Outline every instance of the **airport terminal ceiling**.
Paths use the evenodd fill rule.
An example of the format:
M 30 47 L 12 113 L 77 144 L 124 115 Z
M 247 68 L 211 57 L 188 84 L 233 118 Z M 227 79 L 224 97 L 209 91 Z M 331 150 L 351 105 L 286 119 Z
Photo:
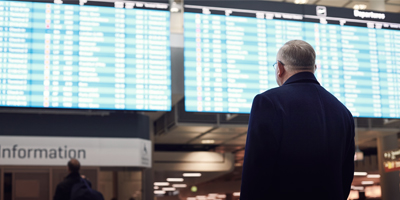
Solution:
M 101 93 L 103 91 L 121 92 L 126 94 L 122 94 L 120 95 L 115 93 L 112 98 L 114 99 L 109 102 L 114 101 L 115 104 L 107 104 L 108 106 L 102 108 L 96 107 L 102 110 L 97 113 L 94 107 L 93 108 L 86 107 L 85 106 L 81 108 L 85 108 L 83 111 L 69 110 L 66 111 L 73 111 L 69 113 L 108 115 L 114 112 L 109 110 L 129 109 L 125 103 L 128 103 L 128 91 L 133 91 L 133 90 L 129 90 L 129 87 L 124 89 L 114 87 L 121 86 L 121 87 L 130 85 L 128 83 L 130 78 L 128 75 L 129 67 L 128 68 L 121 67 L 121 71 L 117 66 L 128 66 L 128 65 L 115 63 L 115 66 L 110 65 L 110 68 L 114 68 L 113 72 L 109 71 L 110 74 L 102 77 L 100 75 L 105 74 L 94 71 L 90 66 L 80 66 L 75 64 L 78 63 L 81 56 L 83 59 L 84 57 L 90 57 L 89 54 L 94 56 L 96 59 L 103 59 L 101 58 L 102 55 L 112 55 L 105 52 L 114 52 L 114 56 L 120 56 L 120 54 L 118 53 L 125 54 L 126 60 L 120 60 L 120 61 L 128 62 L 130 46 L 140 46 L 146 47 L 146 45 L 130 43 L 129 42 L 137 42 L 137 41 L 129 41 L 128 26 L 123 30 L 122 29 L 120 31 L 127 31 L 125 35 L 123 34 L 114 33 L 113 40 L 122 42 L 120 46 L 120 49 L 116 46 L 111 49 L 107 47 L 108 44 L 105 43 L 101 48 L 89 48 L 77 47 L 74 42 L 72 42 L 73 63 L 65 61 L 65 59 L 52 53 L 59 53 L 64 50 L 70 52 L 70 46 L 61 50 L 54 49 L 53 47 L 57 47 L 54 43 L 71 44 L 71 42 L 62 40 L 66 38 L 72 38 L 72 41 L 75 41 L 76 38 L 86 39 L 83 37 L 82 38 L 74 35 L 70 37 L 67 35 L 67 31 L 62 28 L 67 28 L 66 25 L 62 25 L 66 27 L 62 27 L 60 30 L 64 30 L 64 35 L 62 34 L 64 38 L 61 38 L 61 36 L 57 36 L 57 33 L 62 33 L 62 31 L 53 30 L 54 27 L 57 27 L 56 24 L 51 24 L 58 21 L 54 19 L 56 14 L 54 8 L 64 9 L 64 12 L 67 7 L 64 6 L 78 6 L 79 1 L 77 1 L 72 4 L 70 4 L 72 1 L 65 1 L 64 4 L 50 4 L 50 18 L 49 30 L 47 32 L 51 29 L 52 33 L 49 34 L 50 39 L 49 52 L 50 52 L 49 56 L 46 54 L 48 52 L 46 49 L 47 48 L 46 42 L 47 42 L 47 39 L 43 38 L 43 44 L 41 45 L 36 44 L 35 40 L 30 40 L 33 41 L 21 46 L 27 47 L 27 55 L 25 55 L 26 60 L 29 60 L 33 68 L 33 60 L 38 59 L 43 62 L 43 69 L 39 69 L 40 73 L 36 73 L 35 70 L 17 69 L 14 66 L 18 66 L 12 63 L 6 63 L 4 59 L 2 65 L 8 67 L 3 69 L 2 73 L 7 72 L 2 76 L 21 77 L 24 76 L 24 74 L 15 74 L 15 73 L 25 72 L 32 75 L 25 75 L 27 77 L 32 77 L 32 80 L 26 80 L 26 81 L 14 81 L 10 79 L 11 83 L 19 84 L 19 83 L 29 83 L 31 86 L 29 87 L 36 88 L 36 92 L 28 91 L 26 87 L 25 91 L 13 91 L 15 94 L 12 95 L 13 97 L 9 99 L 17 98 L 21 104 L 29 104 L 28 101 L 21 101 L 25 98 L 31 98 L 26 96 L 18 95 L 23 93 L 29 94 L 29 97 L 37 93 L 40 96 L 40 98 L 36 95 L 38 102 L 42 102 L 36 105 L 39 107 L 42 107 L 47 104 L 49 107 L 61 107 L 64 104 L 70 106 L 75 105 L 77 108 L 78 104 L 77 103 L 63 102 L 65 100 L 72 100 L 73 101 L 80 99 L 87 102 L 83 103 L 81 105 L 90 106 L 91 103 L 93 106 L 100 106 L 100 104 L 92 102 L 102 98 L 97 98 L 99 96 L 103 96 Z M 191 116 L 189 119 L 193 118 L 193 121 L 190 121 L 190 123 L 184 126 L 193 127 L 190 131 L 183 135 L 183 137 L 175 136 L 183 142 L 176 142 L 181 144 L 196 143 L 201 144 L 205 140 L 205 143 L 214 143 L 209 145 L 221 144 L 225 139 L 229 139 L 229 143 L 236 144 L 234 141 L 237 141 L 238 145 L 244 145 L 246 130 L 244 130 L 247 123 L 248 111 L 244 111 L 245 114 L 239 114 L 235 111 L 231 114 L 228 115 L 220 112 L 218 110 L 219 114 L 206 113 L 203 114 L 197 114 L 189 112 L 186 115 Z M 177 72 L 184 69 L 184 61 L 186 58 L 182 50 L 183 46 L 176 46 L 175 44 L 171 44 L 171 51 L 169 41 L 160 43 L 161 46 L 153 46 L 155 48 L 159 49 L 161 48 L 165 50 L 162 52 L 157 52 L 154 53 L 160 53 L 167 56 L 155 55 L 156 58 L 165 58 L 168 60 L 162 61 L 168 63 L 170 59 L 173 64 L 172 66 L 169 66 L 171 64 L 163 65 L 166 66 L 164 71 L 160 71 L 159 69 L 157 73 L 164 74 L 163 77 L 156 75 L 157 78 L 166 78 L 167 79 L 173 78 L 171 77 L 182 72 Z M 178 109 L 182 113 L 182 105 L 189 106 L 183 102 L 185 98 L 183 98 L 184 94 L 189 94 L 185 87 L 185 92 L 180 90 L 175 90 L 171 85 L 179 85 L 179 89 L 185 84 L 182 77 L 176 78 L 168 83 L 168 80 L 165 82 L 167 85 L 160 87 L 158 89 L 167 87 L 167 90 L 163 90 L 165 96 L 162 95 L 153 95 L 154 96 L 159 96 L 161 98 L 161 96 L 164 98 L 156 100 L 159 104 L 162 100 L 164 103 L 169 101 L 172 107 L 181 107 Z M 134 4 L 129 4 L 129 2 L 135 2 L 135 1 L 126 1 L 125 7 L 124 9 L 114 8 L 122 5 L 118 5 L 117 1 L 102 1 L 102 2 L 97 1 L 88 1 L 86 5 L 92 5 L 87 7 L 95 6 L 94 7 L 106 10 L 108 12 L 116 12 L 116 10 L 125 10 L 125 15 L 124 16 L 114 13 L 114 16 L 111 19 L 115 21 L 117 15 L 122 18 L 132 17 L 129 14 L 129 9 L 126 6 L 138 6 Z M 110 87 L 109 90 L 101 87 L 98 83 L 80 83 L 80 82 L 72 82 L 72 88 L 71 85 L 71 81 L 65 81 L 65 80 L 70 80 L 71 78 L 74 80 L 76 79 L 79 80 L 78 74 L 87 75 L 87 80 L 97 80 L 101 82 L 102 80 L 110 80 L 107 77 L 110 77 L 108 75 L 114 75 L 116 78 L 113 81 L 116 81 L 120 79 L 117 76 L 121 76 L 121 80 L 127 81 L 126 84 L 113 83 L 114 88 Z M 43 27 L 38 30 L 46 32 L 46 23 L 49 22 L 48 20 L 45 20 L 47 15 L 44 15 L 32 13 L 27 15 L 27 18 L 32 20 L 32 24 L 28 21 L 27 27 L 33 30 L 30 34 L 17 34 L 18 35 L 24 36 L 29 38 L 35 38 L 35 26 L 40 26 L 40 24 L 36 23 L 35 16 L 44 19 Z M 232 131 L 232 134 L 225 134 L 224 136 L 221 135 L 213 135 L 209 133 L 218 132 L 218 121 L 217 118 L 220 118 L 220 120 L 230 121 L 237 124 L 235 126 L 239 127 L 240 131 L 233 131 L 228 127 L 228 130 L 220 131 L 219 132 L 228 133 Z M 0 112 L 35 113 L 35 112 L 48 113 L 50 111 L 51 113 L 58 113 L 62 115 L 65 110 L 59 110 L 60 109 L 52 110 L 52 109 L 39 109 L 39 110 L 34 109 L 11 109 L 7 107 L 3 107 Z M 163 110 L 169 110 L 169 106 L 164 106 L 163 109 L 150 109 L 150 107 L 147 107 L 148 110 L 159 110 L 160 112 L 143 112 L 150 117 L 151 121 L 156 121 L 156 125 L 161 118 L 159 117 L 170 116 L 172 114 L 164 113 Z M 371 104 L 371 107 L 376 107 L 373 109 L 378 110 L 377 113 L 368 113 L 363 117 L 372 117 L 374 114 L 377 117 L 391 118 L 391 115 L 395 117 L 398 114 L 396 113 L 393 115 L 393 113 L 389 113 L 389 116 L 386 114 L 385 115 L 379 114 L 379 109 L 377 105 L 383 102 L 380 103 L 375 100 L 374 103 Z M 165 134 L 161 137 L 162 134 L 157 134 L 156 143 L 164 144 L 163 143 L 172 143 L 170 141 L 173 141 L 172 134 Z M 331 1 L 308 1 L 307 4 L 311 4 L 306 6 L 306 8 L 309 7 L 312 11 L 311 12 L 315 12 L 315 5 L 329 6 Z M 327 20 L 328 24 L 324 23 L 315 23 L 315 22 L 321 22 L 317 20 L 317 21 L 314 21 L 311 18 L 309 23 L 318 24 L 320 30 L 322 31 L 324 28 L 323 27 L 328 27 L 328 31 L 330 27 L 339 26 L 333 21 Z M 265 76 L 271 76 L 271 56 L 276 49 L 271 50 L 267 49 L 267 57 L 269 60 L 267 60 L 266 66 L 263 65 L 262 67 L 267 67 L 267 74 Z M 150 90 L 145 91 L 146 87 L 153 87 L 149 84 L 146 85 L 146 80 L 136 80 L 143 84 L 136 84 L 135 91 L 143 92 L 143 93 L 150 92 Z M 168 29 L 170 23 L 166 21 L 171 20 L 173 24 L 178 23 L 182 23 L 181 25 L 184 27 L 184 25 L 181 20 L 179 20 L 179 15 L 178 18 L 169 18 L 169 15 L 163 14 L 164 18 L 162 23 L 167 24 L 165 29 Z M 42 4 L 47 5 L 44 2 L 48 3 L 53 1 L 35 1 L 32 4 L 31 1 L 18 1 L 19 3 L 26 3 L 24 5 L 29 7 L 32 6 L 32 11 L 35 11 L 35 6 Z M 355 1 L 334 1 L 338 3 L 334 6 L 351 8 L 352 5 L 359 3 Z M 159 5 L 160 7 L 157 9 L 160 13 L 169 13 L 167 8 L 160 5 L 168 5 L 168 1 L 150 1 L 154 3 L 162 3 Z M 400 2 L 395 1 L 386 1 L 386 6 L 396 10 L 398 5 L 399 10 L 397 10 L 398 13 L 400 11 Z M 145 104 L 135 105 L 135 108 L 131 107 L 131 109 L 145 111 L 145 106 L 152 101 L 146 101 L 136 100 L 136 102 L 141 102 Z M 206 122 L 206 127 L 211 127 L 200 129 L 197 128 L 205 125 L 202 125 L 203 121 L 196 119 L 199 118 L 200 119 L 203 118 L 204 116 L 209 119 L 217 119 L 212 123 Z M 284 4 L 289 6 L 296 16 L 304 11 L 303 10 L 295 11 L 298 8 L 294 4 Z M 270 85 L 268 85 L 265 88 L 256 89 L 257 91 L 253 92 L 255 94 L 260 91 L 272 87 L 274 84 L 270 77 L 268 77 Z M 186 8 L 184 10 L 187 12 L 185 15 L 192 13 L 199 13 L 200 11 L 196 11 L 197 8 Z M 171 34 L 175 36 L 175 38 L 182 39 L 183 40 L 182 35 L 175 33 L 176 30 L 171 29 Z M 235 6 L 242 4 L 244 7 L 249 7 L 245 4 L 251 1 L 242 1 L 242 2 L 235 1 Z M 39 85 L 36 86 L 32 85 L 35 81 L 33 81 L 33 77 L 38 76 L 41 81 L 37 81 Z M 9 87 L 7 78 L 2 80 L 2 87 Z M 189 0 L 184 2 L 186 4 L 183 6 L 192 4 L 194 5 L 200 1 L 191 1 Z M 100 40 L 104 39 L 107 34 L 99 32 L 99 37 L 95 37 Z M 151 9 L 144 9 L 143 4 L 141 8 L 136 7 L 132 10 L 147 10 L 156 8 L 154 6 L 150 6 Z M 136 74 L 135 78 L 139 77 L 146 78 L 151 78 L 145 74 Z M 146 56 L 150 57 L 151 55 L 146 55 L 145 51 L 135 49 L 136 51 L 144 53 L 142 58 L 145 60 Z M 63 94 L 71 95 L 72 94 L 77 94 L 77 96 L 72 98 L 62 97 Z M 163 37 L 169 39 L 169 33 L 159 32 Z M 373 121 L 379 121 L 379 126 L 382 126 L 384 119 L 372 119 Z M 140 72 L 146 73 L 146 71 L 141 69 L 134 70 L 133 74 Z M 49 79 L 59 79 L 58 81 L 57 80 L 48 81 L 44 80 L 46 78 L 46 74 L 50 75 L 48 77 Z M 135 98 L 146 97 L 146 95 L 138 94 L 135 95 Z M 40 56 L 37 57 L 29 54 L 32 54 L 33 52 L 39 52 Z M 257 20 L 257 15 L 255 13 L 251 14 L 252 19 Z M 275 1 L 271 3 L 288 2 L 291 3 L 292 1 Z M 398 14 L 388 13 L 386 16 L 389 16 L 389 20 L 391 15 L 397 16 Z M 221 2 L 220 4 L 226 7 L 226 1 L 218 1 Z M 247 16 L 250 14 L 245 12 L 239 13 L 239 15 L 245 15 Z M 85 90 L 85 88 L 80 88 L 79 83 L 82 87 L 88 87 L 88 91 L 90 89 L 90 93 Z M 190 35 L 191 33 L 190 30 L 185 30 L 185 34 Z M 251 98 L 248 97 L 246 106 L 248 107 L 249 101 L 251 102 Z M 116 36 L 125 36 L 125 38 L 120 40 Z M 107 66 L 111 63 L 97 62 Z M 201 1 L 199 5 L 204 5 L 207 1 Z M 121 20 L 121 24 L 129 24 L 128 22 Z M 94 62 L 80 62 L 81 64 L 89 64 Z M 104 96 L 112 96 L 108 92 L 104 93 Z M 104 18 L 98 18 L 102 20 L 107 20 L 107 13 Z M 211 13 L 217 12 L 223 12 L 221 11 L 214 11 L 211 8 L 210 11 Z M 185 23 L 191 23 L 189 18 L 186 19 Z M 45 62 L 51 63 L 48 65 L 49 69 L 46 68 Z M 323 39 L 323 33 L 319 33 L 319 37 Z M 147 37 L 144 32 L 138 31 L 143 34 L 143 37 Z M 8 94 L 1 94 L 4 99 Z M 329 16 L 332 12 L 329 12 L 329 9 L 336 9 L 328 7 Z M 77 9 L 75 7 L 68 7 L 68 9 Z M 240 27 L 232 27 L 239 31 Z M 47 7 L 43 8 L 43 12 L 46 12 Z M 60 59 L 60 61 L 52 60 L 53 58 Z M 7 74 L 9 71 L 13 72 L 14 74 Z M 63 64 L 72 64 L 72 67 Z M 74 16 L 72 17 L 73 20 L 78 19 Z M 155 31 L 147 30 L 153 34 Z M 397 37 L 397 35 L 393 35 L 391 31 L 392 37 Z M 398 61 L 392 56 L 394 62 Z M 84 41 L 81 42 L 83 44 L 89 43 Z M 176 1 L 179 5 L 182 1 Z M 235 16 L 235 11 L 232 13 L 232 16 Z M 101 16 L 101 13 L 93 13 Z M 83 72 L 79 72 L 79 70 L 87 70 Z M 89 87 L 90 84 L 94 85 L 92 88 Z M 51 99 L 57 100 L 51 103 Z M 229 8 L 224 8 L 223 10 L 229 10 Z M 73 30 L 72 33 L 75 34 L 76 30 Z M 13 50 L 24 50 L 15 48 Z M 119 103 L 116 102 L 120 102 L 121 106 L 118 108 Z M 9 1 L 2 1 L 2 4 Z M 78 26 L 73 28 L 81 29 Z M 72 70 L 72 73 L 65 73 Z M 78 96 L 81 91 L 81 96 L 79 98 Z M 361 98 L 362 101 L 365 101 L 365 98 Z M 4 80 L 6 80 L 6 84 L 3 84 Z M 114 27 L 115 32 L 118 28 Z M 68 12 L 68 13 L 73 15 L 74 13 Z M 397 52 L 391 52 L 395 55 Z M 85 77 L 80 79 L 84 81 Z M 161 108 L 157 106 L 152 108 Z M 331 26 L 330 23 L 336 24 Z M 118 96 L 121 100 L 116 99 Z M 369 26 L 365 24 L 361 26 Z M 162 20 L 158 17 L 157 20 Z M 101 34 L 105 37 L 100 37 Z M 8 69 L 9 67 L 8 64 L 12 68 Z M 173 113 L 175 108 L 172 108 Z M 229 126 L 234 126 L 230 123 Z M 247 94 L 245 96 L 252 96 Z M 105 100 L 101 102 L 104 102 L 109 100 Z M 265 14 L 264 19 L 267 17 Z M 16 87 L 15 88 L 22 88 L 22 87 Z M 7 34 L 5 31 L 3 34 Z M 44 50 L 41 53 L 40 50 Z M 147 67 L 144 64 L 143 67 Z M 244 72 L 243 75 L 247 75 Z M 42 91 L 41 95 L 39 91 Z M 170 133 L 172 130 L 168 130 Z M 394 24 L 393 20 L 391 23 Z M 363 2 L 368 5 L 368 3 Z M 20 28 L 19 30 L 24 30 Z M 157 38 L 162 38 L 157 36 Z M 16 61 L 16 59 L 11 60 Z M 89 77 L 93 75 L 94 77 Z M 94 76 L 95 75 L 99 76 L 99 77 Z M 353 97 L 358 95 L 353 95 Z M 235 119 L 239 121 L 236 122 Z M 185 138 L 190 138 L 187 140 Z M 391 11 L 389 8 L 388 11 Z M 202 17 L 204 14 L 201 14 Z M 296 20 L 293 20 L 296 23 Z M 187 48 L 184 49 L 187 51 Z M 104 50 L 104 53 L 101 52 Z M 4 52 L 5 55 L 8 55 Z M 194 108 L 195 111 L 197 108 Z M 68 112 L 64 112 L 64 113 L 68 113 Z
M 167 21 L 171 29 L 168 38 L 172 41 L 178 40 L 182 45 L 174 43 L 162 45 L 158 48 L 166 48 L 169 52 L 163 51 L 163 55 L 167 53 L 166 59 L 172 61 L 168 69 L 159 73 L 167 73 L 167 79 L 172 79 L 167 88 L 163 85 L 166 95 L 161 99 L 164 103 L 169 101 L 170 108 L 164 109 L 144 109 L 147 104 L 131 109 L 139 111 L 127 111 L 144 114 L 150 117 L 150 123 L 155 125 L 149 130 L 154 130 L 155 135 L 154 140 L 156 151 L 212 151 L 224 153 L 228 152 L 235 154 L 235 164 L 238 168 L 243 160 L 247 129 L 248 114 L 233 112 L 229 114 L 220 112 L 216 113 L 206 112 L 202 113 L 185 111 L 184 86 L 184 48 L 183 43 L 184 39 L 183 30 L 184 25 L 183 13 L 171 13 Z M 379 116 L 383 118 L 365 118 L 357 117 L 358 133 L 357 143 L 366 156 L 376 154 L 376 138 L 381 135 L 397 134 L 400 127 L 400 122 L 395 117 L 385 116 Z M 117 109 L 114 104 L 114 108 L 108 107 L 100 109 L 86 107 L 82 110 L 70 109 L 59 109 L 41 108 L 36 109 L 1 107 L 0 112 L 13 113 L 48 113 L 66 115 L 97 115 L 107 117 L 116 113 L 121 114 L 121 112 L 113 111 L 122 109 L 122 106 Z M 365 4 L 370 9 L 368 1 L 343 1 L 309 0 L 306 4 L 322 6 L 332 6 L 350 8 L 357 4 Z M 394 0 L 387 0 L 386 12 L 400 13 L 400 1 Z M 109 72 L 115 76 L 126 73 L 124 80 L 128 81 L 129 74 L 126 67 L 125 73 L 120 70 Z M 46 57 L 45 46 L 46 41 L 43 37 L 41 60 L 45 61 Z M 118 48 L 114 45 L 114 57 L 117 51 L 123 50 L 122 39 Z M 106 10 L 113 9 L 114 1 L 110 1 L 102 4 L 110 6 Z M 129 42 L 125 37 L 125 53 L 128 54 Z M 59 85 L 59 94 L 71 92 L 68 88 L 64 91 Z M 44 78 L 46 70 L 45 66 L 40 72 Z M 94 75 L 94 71 L 85 71 L 86 75 Z M 122 101 L 114 99 L 113 102 L 123 105 Z M 291 3 L 295 0 L 273 1 Z M 55 88 L 49 86 L 49 97 L 53 94 L 50 90 Z M 58 75 L 51 70 L 50 75 L 54 77 Z M 152 1 L 159 3 L 170 3 L 167 1 Z M 185 0 L 187 5 L 195 1 Z M 45 104 L 45 92 L 41 103 Z M 172 26 L 182 28 L 182 30 L 173 29 Z M 71 70 L 80 70 L 75 65 Z M 232 179 L 237 179 L 240 175 L 236 174 Z M 145 112 L 149 110 L 159 110 L 156 112 Z M 25 69 L 18 69 L 18 72 L 24 72 Z M 72 47 L 74 51 L 80 49 L 77 47 Z M 59 76 L 63 75 L 61 70 L 54 70 L 60 72 Z M 46 89 L 44 81 L 41 87 Z M 160 177 L 165 178 L 166 174 L 161 174 Z M 100 87 L 98 91 L 106 91 Z M 86 99 L 95 97 L 89 95 Z M 108 51 L 108 48 L 99 49 Z M 54 48 L 49 51 L 54 53 Z M 124 109 L 129 109 L 126 104 Z M 94 2 L 88 1 L 88 5 Z M 183 1 L 175 1 L 179 4 Z M 51 38 L 55 36 L 53 31 Z M 100 60 L 103 56 L 97 56 Z M 266 66 L 272 68 L 272 64 Z M 17 69 L 12 69 L 15 73 Z M 142 57 L 145 58 L 145 52 Z M 318 25 L 322 27 L 326 25 Z M 123 96 L 119 96 L 121 100 Z M 94 52 L 93 55 L 99 52 Z

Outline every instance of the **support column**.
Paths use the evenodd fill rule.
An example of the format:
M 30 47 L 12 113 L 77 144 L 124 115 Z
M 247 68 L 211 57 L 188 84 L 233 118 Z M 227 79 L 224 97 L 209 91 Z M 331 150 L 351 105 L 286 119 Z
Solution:
M 4 194 L 4 172 L 2 168 L 0 166 L 0 199 L 3 200 Z M 52 196 L 51 197 L 52 199 Z
M 150 198 L 146 198 L 143 193 L 143 183 L 142 185 L 143 172 L 138 170 L 139 171 L 119 171 L 118 174 L 118 199 L 116 200 L 127 200 L 131 198 L 133 198 L 136 200 L 147 200 Z M 152 198 L 149 199 L 152 200 Z
M 400 185 L 399 171 L 390 172 L 386 173 L 384 167 L 384 152 L 387 151 L 391 150 L 398 149 L 398 139 L 397 134 L 392 134 L 394 135 L 384 136 L 378 136 L 377 140 L 378 154 L 378 158 L 379 172 L 381 176 L 380 181 L 381 188 L 382 194 L 382 200 L 400 200 L 400 196 L 399 183 Z
M 154 199 L 154 169 L 153 171 L 154 163 L 154 152 L 155 148 L 154 147 L 155 143 L 154 128 L 154 121 L 150 120 L 149 127 L 149 131 L 150 139 L 152 147 L 151 152 L 152 153 L 151 158 L 152 167 L 147 169 L 143 169 L 142 172 L 142 193 L 143 197 L 142 200 L 150 200 Z
M 170 27 L 170 32 L 174 34 L 183 34 L 183 22 L 184 24 L 183 15 L 183 10 L 184 0 L 169 0 L 170 6 L 171 6 L 170 19 L 171 24 Z
M 112 181 L 113 189 L 113 198 L 118 199 L 118 173 L 119 172 L 116 171 L 112 172 L 113 179 L 112 177 L 113 183 Z
M 143 200 L 147 200 L 148 199 L 150 200 L 154 199 L 154 182 L 153 173 L 153 169 L 146 169 L 142 171 L 142 184 L 143 196 Z
M 385 1 L 383 0 L 370 0 L 368 9 L 371 10 L 381 11 L 385 11 Z

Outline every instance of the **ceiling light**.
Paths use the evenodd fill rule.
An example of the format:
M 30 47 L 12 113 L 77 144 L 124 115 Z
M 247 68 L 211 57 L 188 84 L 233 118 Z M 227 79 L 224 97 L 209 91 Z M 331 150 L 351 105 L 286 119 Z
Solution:
M 183 173 L 183 177 L 201 177 L 201 173 Z
M 380 178 L 381 177 L 380 174 L 369 174 L 368 173 L 367 178 Z
M 188 197 L 187 200 L 198 200 L 194 197 Z
M 215 193 L 211 193 L 207 195 L 211 197 L 215 197 L 219 194 Z
M 161 189 L 164 191 L 173 191 L 177 190 L 173 187 L 166 187 Z
M 307 0 L 295 0 L 294 3 L 297 4 L 305 4 L 309 1 Z
M 167 178 L 167 181 L 170 182 L 182 182 L 185 180 L 182 178 Z
M 371 186 L 365 187 L 365 197 L 367 197 L 367 199 L 374 198 L 378 198 L 382 196 L 381 186 L 379 185 L 374 185 L 376 186 Z
M 217 195 L 217 198 L 226 198 L 226 195 L 224 194 L 219 194 L 221 195 Z
M 351 190 L 349 195 L 348 198 L 349 199 L 359 199 L 359 195 L 360 197 L 359 192 L 360 191 L 352 190 Z
M 358 150 L 357 150 L 354 155 L 354 161 L 360 161 L 364 159 L 364 153 L 362 151 Z
M 235 192 L 234 191 L 233 196 L 240 196 L 240 192 Z
M 154 194 L 165 194 L 167 192 L 160 190 L 156 190 L 155 189 Z
M 195 197 L 198 199 L 196 200 L 205 200 L 208 198 L 204 195 L 199 195 Z
M 363 4 L 355 4 L 353 7 L 354 10 L 365 10 L 367 7 L 367 5 Z
M 154 185 L 157 186 L 167 186 L 170 184 L 167 182 L 154 182 Z
M 362 181 L 361 184 L 364 185 L 370 185 L 374 184 L 374 181 Z
M 185 184 L 173 184 L 172 187 L 177 188 L 185 188 L 188 186 Z
M 172 12 L 179 12 L 180 11 L 179 8 L 173 7 L 169 10 Z
M 367 174 L 367 172 L 354 172 L 354 176 L 366 176 Z
M 178 4 L 175 2 L 174 1 L 171 5 L 170 11 L 173 12 L 179 12 L 183 9 L 180 8 L 182 8 L 181 4 Z
M 154 186 L 154 190 L 158 190 L 160 188 L 158 186 Z
M 364 187 L 362 186 L 351 186 L 351 189 L 356 190 L 360 190 L 360 191 L 364 190 Z
M 204 144 L 214 144 L 215 142 L 215 140 L 202 140 L 201 143 Z

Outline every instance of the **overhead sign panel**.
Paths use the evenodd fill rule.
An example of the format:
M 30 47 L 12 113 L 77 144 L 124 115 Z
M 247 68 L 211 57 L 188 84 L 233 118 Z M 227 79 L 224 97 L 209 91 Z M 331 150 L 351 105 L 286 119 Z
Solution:
M 121 166 L 144 167 L 151 167 L 151 142 L 147 140 L 135 138 L 103 138 L 83 137 L 79 138 L 67 137 L 37 137 L 15 136 L 0 136 L 0 161 L 1 165 L 58 166 L 65 166 L 68 161 L 73 158 L 78 159 L 82 165 L 86 166 L 117 167 Z

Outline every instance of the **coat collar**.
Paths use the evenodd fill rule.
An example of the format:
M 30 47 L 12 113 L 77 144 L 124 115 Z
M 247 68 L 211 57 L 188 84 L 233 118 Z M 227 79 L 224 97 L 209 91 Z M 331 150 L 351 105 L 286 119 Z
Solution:
M 315 77 L 313 73 L 309 72 L 300 72 L 298 73 L 297 73 L 288 78 L 284 84 L 282 85 L 287 85 L 289 84 L 301 82 L 306 83 L 314 83 L 320 85 L 320 84 Z
M 68 179 L 66 178 L 71 178 L 80 177 L 80 173 L 74 172 L 69 173 L 71 174 L 67 174 L 69 175 L 65 178 Z

